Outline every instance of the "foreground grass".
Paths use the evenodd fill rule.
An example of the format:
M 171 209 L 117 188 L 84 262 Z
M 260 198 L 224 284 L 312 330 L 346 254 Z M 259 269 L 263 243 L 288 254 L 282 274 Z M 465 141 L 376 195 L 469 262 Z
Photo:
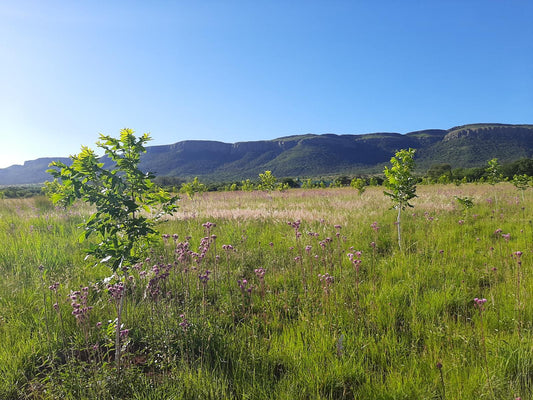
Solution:
M 273 194 L 233 192 L 213 193 L 191 200 L 184 199 L 176 216 L 159 226 L 161 233 L 170 235 L 153 248 L 149 257 L 127 273 L 132 277 L 126 287 L 122 368 L 118 373 L 113 362 L 115 305 L 104 281 L 110 274 L 108 267 L 84 261 L 77 226 L 91 211 L 81 205 L 68 212 L 52 208 L 44 199 L 0 201 L 0 239 L 3 244 L 0 266 L 0 399 L 104 398 L 175 399 L 221 398 L 278 399 L 508 399 L 532 397 L 533 361 L 532 333 L 533 310 L 529 306 L 533 285 L 531 276 L 533 235 L 531 219 L 532 195 L 527 191 L 523 201 L 511 185 L 420 186 L 411 214 L 406 213 L 403 221 L 404 253 L 397 250 L 394 210 L 379 188 L 370 188 L 361 196 L 351 189 L 299 190 Z M 83 318 L 73 318 L 70 294 L 74 291 L 84 311 Z M 453 196 L 473 197 L 474 207 L 463 212 Z M 473 298 L 488 299 L 477 308 Z M 217 226 L 202 226 L 209 221 Z

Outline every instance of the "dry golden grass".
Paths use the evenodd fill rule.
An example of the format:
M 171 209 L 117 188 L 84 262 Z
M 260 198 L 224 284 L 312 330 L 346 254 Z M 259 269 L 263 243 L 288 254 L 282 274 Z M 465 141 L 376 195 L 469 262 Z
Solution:
M 210 192 L 196 197 L 192 200 L 186 197 L 181 198 L 179 211 L 174 215 L 173 219 L 203 218 L 237 220 L 271 220 L 278 221 L 301 220 L 312 221 L 324 219 L 341 224 L 359 218 L 369 219 L 382 213 L 384 209 L 391 207 L 392 203 L 383 193 L 384 187 L 369 187 L 361 196 L 353 188 L 309 189 L 295 189 L 284 192 L 274 192 L 269 194 L 262 192 Z M 455 196 L 473 198 L 474 203 L 484 202 L 490 197 L 509 202 L 514 200 L 511 194 L 515 193 L 518 199 L 518 193 L 508 183 L 502 183 L 495 186 L 472 184 L 458 186 L 450 185 L 433 185 L 429 186 L 419 185 L 417 191 L 418 197 L 412 201 L 416 211 L 434 213 L 456 210 L 458 206 Z

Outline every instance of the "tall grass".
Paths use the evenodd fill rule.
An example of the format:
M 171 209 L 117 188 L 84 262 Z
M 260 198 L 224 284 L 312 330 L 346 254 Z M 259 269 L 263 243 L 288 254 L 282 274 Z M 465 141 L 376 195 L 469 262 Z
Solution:
M 128 271 L 123 332 L 124 367 L 118 372 L 113 365 L 115 303 L 108 289 L 114 283 L 106 266 L 83 260 L 83 244 L 78 243 L 79 224 L 91 211 L 82 205 L 70 212 L 52 208 L 45 199 L 0 201 L 0 240 L 3 245 L 0 263 L 0 399 L 102 398 L 175 399 L 219 398 L 280 399 L 508 399 L 532 397 L 533 357 L 531 344 L 533 311 L 530 306 L 533 232 L 531 221 L 532 193 L 526 192 L 523 200 L 510 184 L 452 186 L 448 185 L 420 186 L 413 211 L 403 220 L 404 252 L 396 251 L 395 214 L 380 188 L 369 188 L 362 196 L 352 189 L 296 190 L 284 193 L 238 192 L 210 193 L 181 201 L 179 213 L 158 227 L 165 236 L 136 267 Z M 85 318 L 75 320 L 70 296 L 87 294 Z M 453 196 L 473 198 L 474 207 L 464 212 Z M 487 298 L 482 314 L 473 298 Z

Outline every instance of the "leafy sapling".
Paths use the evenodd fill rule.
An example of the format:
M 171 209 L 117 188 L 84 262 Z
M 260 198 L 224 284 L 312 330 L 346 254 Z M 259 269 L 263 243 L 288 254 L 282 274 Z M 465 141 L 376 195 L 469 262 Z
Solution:
M 157 237 L 155 225 L 159 218 L 175 211 L 178 198 L 161 189 L 156 189 L 152 181 L 155 175 L 139 170 L 140 155 L 146 151 L 145 144 L 151 139 L 147 133 L 137 139 L 132 129 L 122 129 L 118 139 L 102 135 L 96 145 L 103 150 L 109 164 L 107 167 L 94 151 L 84 146 L 78 155 L 71 156 L 73 165 L 69 166 L 61 162 L 52 162 L 48 171 L 56 180 L 48 186 L 53 189 L 50 194 L 53 203 L 68 206 L 78 199 L 95 206 L 95 212 L 81 225 L 83 232 L 80 237 L 80 242 L 94 236 L 98 239 L 87 247 L 86 253 L 101 263 L 106 263 L 125 286 L 127 282 L 127 272 L 130 267 L 142 259 L 151 241 Z M 117 309 L 116 348 L 115 358 L 118 370 L 120 364 L 120 332 L 123 296 Z
M 195 177 L 192 182 L 184 183 L 183 182 L 182 186 L 179 192 L 187 194 L 190 199 L 193 199 L 196 194 L 200 194 L 200 195 L 207 191 L 207 186 L 204 184 L 199 182 L 199 181 L 198 177 Z
M 464 196 L 465 197 L 454 196 L 456 200 L 462 208 L 463 212 L 463 213 L 466 217 L 467 210 L 473 207 L 474 206 L 473 199 L 472 197 Z
M 249 178 L 245 180 L 241 181 L 241 190 L 246 192 L 250 192 L 254 190 L 254 185 Z
M 401 211 L 407 207 L 413 207 L 409 202 L 412 198 L 417 197 L 416 192 L 416 179 L 413 175 L 414 165 L 414 155 L 416 150 L 409 148 L 408 150 L 404 149 L 397 151 L 390 161 L 391 167 L 385 167 L 384 172 L 385 176 L 385 180 L 384 184 L 389 191 L 385 191 L 384 194 L 390 197 L 394 204 L 393 207 L 398 210 L 397 220 L 398 240 L 399 249 L 401 250 L 401 228 L 400 224 L 401 218 Z
M 278 186 L 277 182 L 277 178 L 273 175 L 271 171 L 268 170 L 263 173 L 259 175 L 260 181 L 260 185 L 257 187 L 261 190 L 265 191 L 269 193 L 275 190 Z
M 353 178 L 350 183 L 350 186 L 355 189 L 358 190 L 359 195 L 362 195 L 366 189 L 366 183 L 364 179 L 360 178 Z
M 524 192 L 530 187 L 533 182 L 532 178 L 530 178 L 527 174 L 519 175 L 515 174 L 513 177 L 512 182 L 515 187 L 521 192 L 522 201 L 524 201 Z
M 485 170 L 487 178 L 487 182 L 492 185 L 494 185 L 502 181 L 503 179 L 503 175 L 501 172 L 501 167 L 499 163 L 497 158 L 492 158 L 494 159 L 489 160 L 487 166 Z

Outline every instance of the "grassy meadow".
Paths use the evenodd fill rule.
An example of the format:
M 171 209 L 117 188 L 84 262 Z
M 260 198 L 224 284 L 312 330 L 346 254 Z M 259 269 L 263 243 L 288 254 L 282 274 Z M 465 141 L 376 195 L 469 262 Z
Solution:
M 402 252 L 397 248 L 396 213 L 380 187 L 369 187 L 361 196 L 352 188 L 295 190 L 284 192 L 215 192 L 180 200 L 178 212 L 157 227 L 162 237 L 148 252 L 147 258 L 126 272 L 129 277 L 125 286 L 114 280 L 108 267 L 85 259 L 78 226 L 92 211 L 83 203 L 66 210 L 54 208 L 46 198 L 0 201 L 0 399 L 500 399 L 533 398 L 533 231 L 533 191 L 518 192 L 510 183 L 483 184 L 419 186 L 414 206 L 402 215 Z M 114 364 L 116 306 L 121 292 L 125 302 L 121 333 L 122 367 L 118 371 Z M 454 196 L 472 198 L 473 208 L 463 209 Z

